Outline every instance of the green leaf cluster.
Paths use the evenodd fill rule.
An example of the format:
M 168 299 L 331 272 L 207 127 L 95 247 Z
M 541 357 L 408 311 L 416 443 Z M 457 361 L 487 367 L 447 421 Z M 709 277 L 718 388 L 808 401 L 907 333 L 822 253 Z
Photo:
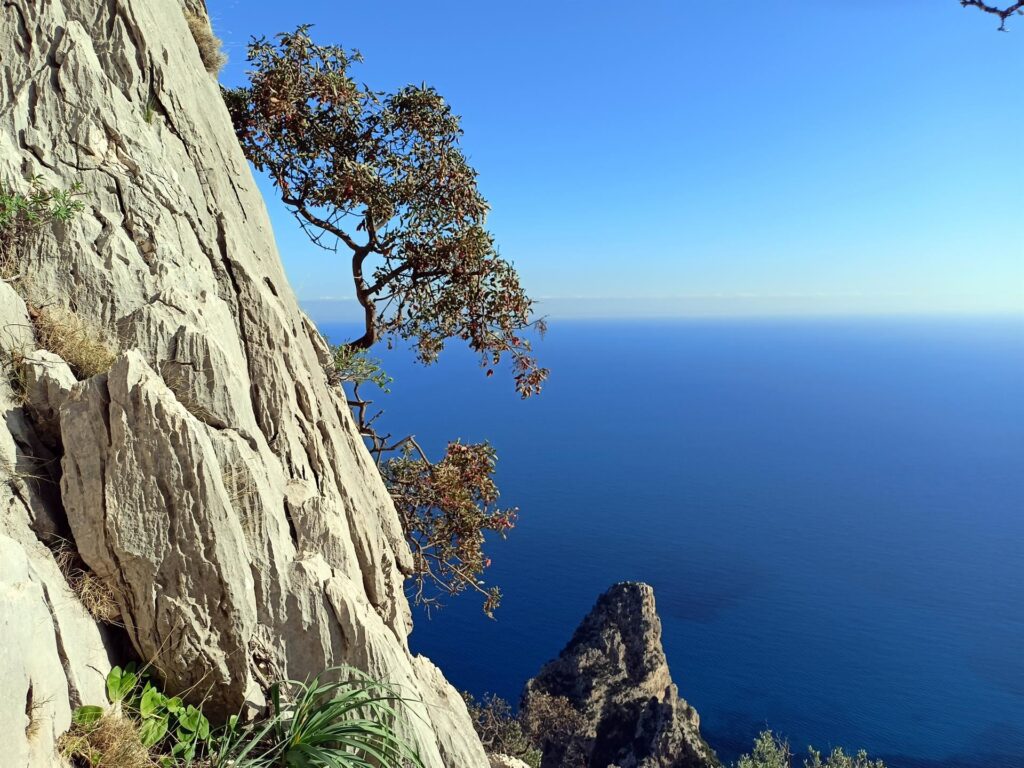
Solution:
M 137 672 L 134 663 L 123 668 L 115 665 L 106 678 L 106 689 L 109 702 L 137 723 L 139 738 L 143 746 L 161 755 L 160 762 L 165 766 L 173 766 L 183 761 L 187 766 L 199 755 L 209 751 L 211 744 L 211 724 L 200 709 L 190 704 L 185 704 L 180 697 L 166 695 L 156 687 L 145 672 Z M 104 708 L 93 705 L 78 707 L 73 714 L 73 723 L 87 727 L 99 721 L 104 716 Z
M 45 226 L 53 221 L 68 222 L 84 209 L 84 203 L 78 199 L 81 193 L 81 184 L 75 183 L 67 190 L 46 186 L 39 176 L 28 179 L 28 192 L 23 193 L 7 188 L 0 188 L 0 278 L 10 279 L 18 275 L 19 254 Z
M 331 379 L 336 383 L 351 382 L 357 384 L 361 384 L 368 381 L 374 384 L 385 393 L 390 392 L 389 387 L 393 380 L 382 368 L 380 360 L 369 356 L 365 350 L 343 344 L 331 346 L 332 364 Z
M 68 221 L 84 209 L 84 203 L 76 198 L 81 193 L 81 183 L 76 183 L 66 190 L 54 187 L 47 187 L 38 176 L 28 180 L 29 188 L 28 194 L 0 190 L 0 233 L 21 223 L 32 224 L 42 224 L 49 220 Z

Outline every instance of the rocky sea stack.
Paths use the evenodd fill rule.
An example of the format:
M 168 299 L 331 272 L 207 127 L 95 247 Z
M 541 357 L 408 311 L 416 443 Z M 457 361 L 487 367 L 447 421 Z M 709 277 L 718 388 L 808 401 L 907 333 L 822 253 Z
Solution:
M 583 726 L 566 738 L 550 737 L 543 746 L 543 768 L 709 768 L 720 765 L 714 753 L 700 735 L 698 713 L 680 697 L 671 677 L 661 640 L 661 622 L 656 612 L 653 587 L 642 583 L 618 583 L 601 596 L 557 659 L 544 666 L 538 675 L 527 683 L 523 696 L 523 709 L 528 712 L 549 697 L 565 697 L 582 717 Z

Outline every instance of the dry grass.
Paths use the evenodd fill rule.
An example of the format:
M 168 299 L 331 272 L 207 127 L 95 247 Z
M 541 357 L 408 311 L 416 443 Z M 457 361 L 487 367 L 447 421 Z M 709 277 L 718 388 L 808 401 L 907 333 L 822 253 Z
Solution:
M 256 485 L 250 472 L 243 467 L 228 467 L 222 471 L 222 480 L 230 503 L 234 506 L 239 505 L 256 492 Z
M 116 624 L 120 618 L 120 610 L 114 591 L 85 565 L 78 554 L 67 541 L 62 540 L 52 549 L 58 567 L 73 592 L 92 617 L 99 621 L 109 624 Z
M 117 353 L 100 331 L 71 310 L 56 305 L 35 310 L 31 313 L 40 346 L 56 354 L 65 360 L 80 380 L 108 371 Z
M 0 457 L 0 483 L 15 483 L 19 482 L 32 483 L 54 483 L 53 479 L 46 469 L 46 463 L 40 459 L 22 454 L 14 462 L 4 457 Z M 31 469 L 25 468 L 26 463 Z
M 28 722 L 25 731 L 26 738 L 32 741 L 38 733 L 45 719 L 45 710 L 48 705 L 52 703 L 52 697 L 40 699 L 35 695 L 34 688 L 30 683 L 27 694 L 25 711 Z
M 153 768 L 155 764 L 141 741 L 138 731 L 138 724 L 118 713 L 108 712 L 95 722 L 87 725 L 74 724 L 71 729 L 59 738 L 58 747 L 61 757 L 75 765 L 84 768 Z
M 210 74 L 217 75 L 228 60 L 222 49 L 222 42 L 213 32 L 208 18 L 191 11 L 185 10 L 185 16 L 189 29 L 198 48 L 201 59 L 205 67 Z
M 4 365 L 12 391 L 19 405 L 25 405 L 28 401 L 25 368 L 25 351 L 17 348 L 9 348 L 5 356 Z
M 199 382 L 184 374 L 183 367 L 171 365 L 176 361 L 168 361 L 169 364 L 160 364 L 160 372 L 164 382 L 184 408 L 199 420 L 207 424 L 211 424 L 217 420 L 215 415 L 201 403 L 202 397 Z

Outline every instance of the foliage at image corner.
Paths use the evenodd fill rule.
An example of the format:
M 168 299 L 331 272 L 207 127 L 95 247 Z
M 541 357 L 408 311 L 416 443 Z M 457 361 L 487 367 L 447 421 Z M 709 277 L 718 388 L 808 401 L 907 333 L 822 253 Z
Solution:
M 247 723 L 235 714 L 220 728 L 212 728 L 201 707 L 184 703 L 181 697 L 165 695 L 145 671 L 130 665 L 113 668 L 105 681 L 110 708 L 91 705 L 79 707 L 73 714 L 73 727 L 61 740 L 62 756 L 85 768 L 143 768 L 154 764 L 164 768 L 194 765 L 241 768 L 424 768 L 416 746 L 400 734 L 405 721 L 398 704 L 408 701 L 390 686 L 350 667 L 331 668 L 309 681 L 282 680 L 269 688 L 269 711 Z
M 532 768 L 539 768 L 546 750 L 561 755 L 561 763 L 568 768 L 585 764 L 585 758 L 575 742 L 586 731 L 586 720 L 567 697 L 538 692 L 531 697 L 528 708 L 517 711 L 504 699 L 494 694 L 484 694 L 479 700 L 466 690 L 462 694 L 475 730 L 487 753 L 504 754 L 521 760 Z

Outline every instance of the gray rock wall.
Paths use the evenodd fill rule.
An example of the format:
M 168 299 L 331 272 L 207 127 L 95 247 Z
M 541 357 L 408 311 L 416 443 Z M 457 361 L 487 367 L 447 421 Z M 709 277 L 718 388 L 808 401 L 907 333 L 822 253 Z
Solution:
M 6 746 L 5 766 L 51 765 L 53 740 L 67 727 L 72 706 L 102 702 L 109 650 L 126 641 L 165 676 L 168 689 L 208 694 L 212 711 L 232 712 L 279 677 L 303 678 L 334 664 L 353 664 L 390 681 L 423 703 L 410 721 L 430 767 L 479 768 L 488 765 L 460 698 L 430 661 L 410 655 L 406 639 L 412 625 L 402 583 L 411 561 L 391 502 L 341 400 L 325 381 L 326 346 L 299 309 L 283 272 L 262 200 L 233 134 L 217 85 L 204 69 L 177 0 L 8 0 L 0 10 L 0 188 L 24 190 L 29 176 L 63 189 L 80 182 L 85 211 L 67 225 L 55 224 L 19 256 L 19 276 L 0 284 L 0 353 L 33 352 L 36 344 L 25 306 L 65 306 L 110 338 L 120 352 L 109 372 L 78 382 L 58 358 L 33 354 L 31 393 L 0 380 L 0 481 L 0 625 L 5 637 L 0 655 L 0 742 Z M 58 536 L 72 539 L 83 561 L 115 594 L 122 627 L 108 628 L 90 618 L 62 576 L 50 548 Z

